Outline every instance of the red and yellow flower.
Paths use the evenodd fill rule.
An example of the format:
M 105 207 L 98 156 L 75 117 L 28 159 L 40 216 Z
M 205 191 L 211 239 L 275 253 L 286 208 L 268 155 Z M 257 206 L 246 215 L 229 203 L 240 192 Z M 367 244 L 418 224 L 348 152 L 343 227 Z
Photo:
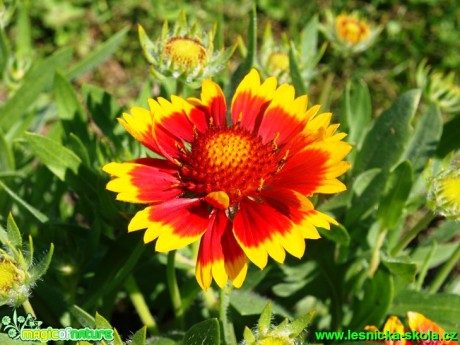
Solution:
M 458 345 L 458 342 L 449 337 L 455 335 L 455 333 L 446 332 L 434 322 L 417 312 L 410 311 L 406 313 L 406 317 L 408 324 L 407 330 L 397 316 L 390 316 L 387 320 L 384 326 L 383 332 L 385 336 L 390 336 L 399 340 L 388 339 L 381 341 L 387 345 L 409 345 L 413 344 L 426 345 Z M 365 329 L 370 332 L 379 332 L 376 326 L 366 326 Z M 395 337 L 396 333 L 398 333 L 399 337 Z
M 453 340 L 447 339 L 441 339 L 448 334 L 450 335 L 452 333 L 446 333 L 443 328 L 439 326 L 434 322 L 423 315 L 419 313 L 410 311 L 411 312 L 407 312 L 407 319 L 410 329 L 419 333 L 430 334 L 437 334 L 440 340 L 423 340 L 419 341 L 419 345 L 430 345 L 434 344 L 439 345 L 458 345 L 458 342 Z
M 164 159 L 146 157 L 123 163 L 109 163 L 102 169 L 116 178 L 108 183 L 107 189 L 118 193 L 117 200 L 149 205 L 134 216 L 128 227 L 128 231 L 145 230 L 144 243 L 156 240 L 155 249 L 160 252 L 175 250 L 198 240 L 200 244 L 196 267 L 196 277 L 201 287 L 207 290 L 213 279 L 222 288 L 229 278 L 236 287 L 242 286 L 247 270 L 247 258 L 261 269 L 265 268 L 269 256 L 281 263 L 285 260 L 286 251 L 297 258 L 303 257 L 306 239 L 316 239 L 320 237 L 316 227 L 328 228 L 337 221 L 317 211 L 307 197 L 317 193 L 336 193 L 347 189 L 337 178 L 350 167 L 343 159 L 350 150 L 350 145 L 342 141 L 346 134 L 336 134 L 337 124 L 330 125 L 331 113 L 318 114 L 319 105 L 307 110 L 307 95 L 295 98 L 295 89 L 286 83 L 278 87 L 275 78 L 269 78 L 261 84 L 258 71 L 252 70 L 239 85 L 232 101 L 229 122 L 226 117 L 227 105 L 221 88 L 210 80 L 203 80 L 201 98 L 183 99 L 173 95 L 170 102 L 163 98 L 149 99 L 149 109 L 136 107 L 118 120 L 134 138 Z

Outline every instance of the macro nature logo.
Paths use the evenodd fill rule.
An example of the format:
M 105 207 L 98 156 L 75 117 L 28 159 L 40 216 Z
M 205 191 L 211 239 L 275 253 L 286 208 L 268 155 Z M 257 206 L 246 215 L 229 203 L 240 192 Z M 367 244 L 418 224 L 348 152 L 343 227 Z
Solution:
M 42 322 L 37 320 L 29 313 L 26 317 L 22 316 L 17 316 L 16 310 L 15 310 L 12 317 L 8 316 L 4 316 L 1 320 L 1 326 L 0 330 L 8 335 L 11 339 L 20 339 L 21 334 L 24 329 L 31 330 L 39 330 Z
M 69 327 L 63 328 L 55 328 L 49 327 L 41 329 L 40 327 L 43 323 L 42 321 L 38 321 L 32 314 L 28 313 L 27 316 L 18 316 L 15 309 L 12 316 L 4 316 L 1 321 L 0 331 L 6 333 L 10 338 L 25 341 L 40 341 L 42 342 L 68 340 L 74 341 L 83 340 L 88 341 L 113 340 L 113 329 L 95 329 L 87 328 L 77 329 Z

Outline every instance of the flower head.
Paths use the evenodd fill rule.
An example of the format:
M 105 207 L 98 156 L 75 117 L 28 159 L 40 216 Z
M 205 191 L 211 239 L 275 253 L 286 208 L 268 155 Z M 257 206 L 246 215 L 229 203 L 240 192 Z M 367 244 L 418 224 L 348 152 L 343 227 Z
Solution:
M 331 113 L 317 114 L 319 105 L 307 110 L 307 96 L 294 97 L 294 88 L 286 84 L 276 87 L 276 78 L 269 78 L 261 85 L 258 71 L 252 70 L 239 85 L 232 101 L 229 125 L 226 118 L 227 108 L 225 98 L 220 87 L 210 80 L 203 80 L 201 98 L 184 99 L 174 96 L 168 101 L 162 98 L 148 100 L 150 109 L 135 107 L 119 121 L 133 137 L 164 159 L 142 158 L 126 163 L 109 163 L 102 169 L 117 178 L 107 183 L 107 189 L 118 193 L 117 199 L 125 201 L 150 205 L 133 216 L 127 231 L 146 230 L 143 241 L 147 243 L 156 239 L 156 251 L 163 252 L 174 250 L 201 239 L 196 268 L 196 277 L 201 287 L 206 290 L 214 279 L 222 288 L 230 277 L 235 287 L 241 286 L 246 276 L 248 258 L 261 269 L 265 268 L 269 256 L 279 262 L 284 262 L 286 251 L 298 258 L 304 256 L 305 238 L 316 239 L 320 237 L 316 227 L 329 228 L 330 223 L 336 224 L 334 219 L 317 211 L 307 197 L 317 193 L 336 193 L 347 189 L 337 178 L 349 168 L 349 163 L 341 161 L 350 149 L 350 145 L 341 141 L 346 134 L 335 134 L 339 125 L 330 125 Z
M 375 28 L 368 24 L 365 19 L 361 18 L 356 14 L 341 14 L 334 17 L 331 12 L 326 12 L 326 24 L 321 27 L 322 31 L 331 42 L 335 48 L 344 53 L 357 53 L 368 49 L 374 42 L 381 30 L 381 28 Z
M 22 242 L 21 235 L 17 227 L 11 214 L 8 216 L 7 231 L 0 227 L 0 245 L 0 262 L 0 306 L 7 304 L 14 307 L 20 306 L 29 296 L 32 288 L 37 280 L 44 274 L 48 267 L 53 251 L 53 245 L 47 255 L 37 263 L 38 269 L 31 270 L 32 266 L 32 258 L 29 253 L 33 253 L 33 247 L 32 240 L 29 241 L 29 247 L 26 255 L 22 250 Z
M 387 339 L 383 342 L 387 345 L 405 345 L 409 343 L 403 336 L 405 334 L 405 330 L 404 326 L 400 320 L 397 316 L 389 316 L 383 328 L 383 332 L 387 334 L 389 333 L 394 335 L 398 334 L 400 336 L 395 336 L 395 338 L 399 338 L 399 340 L 391 339 L 393 340 Z M 364 330 L 371 332 L 379 332 L 378 328 L 374 326 L 366 326 Z
M 417 87 L 422 88 L 427 98 L 432 102 L 437 104 L 441 110 L 447 113 L 456 113 L 460 112 L 460 86 L 455 82 L 456 76 L 454 72 L 451 72 L 446 74 L 436 70 L 431 71 L 431 67 L 426 64 L 426 60 L 424 60 L 417 66 L 416 79 Z
M 458 342 L 451 340 L 443 340 L 442 337 L 446 334 L 444 330 L 434 322 L 427 318 L 423 315 L 419 313 L 410 311 L 407 314 L 407 319 L 410 329 L 417 332 L 428 334 L 426 333 L 437 334 L 440 338 L 436 341 L 433 339 L 421 339 L 419 342 L 420 345 L 427 345 L 431 344 L 444 345 L 458 345 Z
M 161 34 L 155 43 L 150 40 L 141 25 L 138 26 L 139 35 L 139 39 L 147 59 L 151 65 L 151 71 L 156 78 L 161 79 L 168 77 L 172 77 L 177 78 L 189 83 L 197 81 L 213 76 L 222 69 L 227 61 L 233 53 L 234 49 L 214 51 L 214 46 L 213 41 L 215 32 L 213 30 L 208 33 L 203 33 L 197 25 L 188 26 L 184 12 L 172 30 L 169 30 L 168 23 L 165 23 Z
M 429 186 L 428 197 L 428 202 L 431 208 L 448 218 L 457 220 L 460 219 L 460 168 L 458 164 L 453 162 L 448 168 L 443 169 L 435 175 L 430 178 L 428 182 Z

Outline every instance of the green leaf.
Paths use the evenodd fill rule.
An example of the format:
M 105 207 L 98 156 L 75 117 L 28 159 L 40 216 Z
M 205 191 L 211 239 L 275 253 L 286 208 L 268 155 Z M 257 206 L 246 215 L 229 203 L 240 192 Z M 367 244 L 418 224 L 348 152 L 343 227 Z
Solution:
M 89 140 L 87 121 L 84 111 L 78 100 L 77 94 L 69 81 L 62 75 L 56 71 L 54 79 L 54 86 L 55 98 L 59 117 L 63 125 L 65 133 L 73 133 L 80 137 L 84 142 L 88 142 Z
M 90 85 L 84 85 L 82 89 L 83 96 L 85 100 L 88 111 L 92 115 L 92 119 L 105 135 L 109 137 L 115 145 L 120 141 L 116 140 L 114 131 L 116 122 L 116 117 L 121 114 L 121 108 L 112 95 L 100 88 Z
M 54 250 L 54 246 L 51 242 L 50 248 L 48 252 L 45 257 L 44 257 L 37 263 L 31 268 L 30 273 L 31 277 L 35 280 L 36 280 L 42 277 L 46 272 L 51 262 Z
M 111 329 L 113 328 L 111 324 L 101 315 L 97 312 L 96 311 L 95 318 L 95 328 L 104 329 Z
M 71 313 L 73 317 L 75 317 L 81 326 L 91 328 L 95 328 L 96 322 L 95 323 L 95 318 L 88 313 L 77 305 L 73 305 L 70 309 L 70 313 Z
M 420 90 L 412 90 L 406 92 L 395 101 L 392 106 L 381 114 L 375 121 L 365 138 L 361 149 L 357 154 L 353 171 L 353 176 L 373 168 L 379 168 L 383 171 L 389 171 L 394 165 L 398 163 L 409 141 L 411 135 L 410 130 L 410 122 L 416 110 L 420 97 Z
M 0 171 L 13 170 L 15 170 L 15 160 L 12 148 L 11 147 L 6 140 L 3 134 L 0 129 Z
M 204 344 L 209 345 L 220 345 L 220 332 L 219 323 L 217 319 L 209 319 L 194 325 L 187 331 L 184 337 L 183 342 L 184 345 L 200 345 Z
M 146 343 L 146 327 L 144 326 L 133 335 L 130 345 L 145 345 Z
M 353 329 L 363 329 L 367 325 L 380 325 L 383 321 L 387 314 L 388 309 L 393 299 L 393 278 L 391 274 L 385 270 L 379 269 L 372 279 L 367 280 L 364 285 L 364 293 L 362 298 L 355 300 L 352 307 L 353 313 L 352 320 L 348 328 Z
M 257 16 L 256 5 L 254 4 L 251 12 L 250 21 L 248 29 L 248 39 L 247 54 L 244 61 L 240 64 L 235 72 L 232 76 L 231 81 L 231 94 L 233 94 L 237 86 L 254 65 L 256 55 L 257 47 Z
M 258 323 L 258 329 L 259 333 L 263 336 L 269 331 L 271 323 L 272 315 L 272 306 L 271 302 L 268 302 L 261 314 Z
M 395 259 L 396 258 L 382 258 L 382 262 L 394 275 L 399 277 L 403 279 L 408 283 L 414 282 L 418 266 L 416 263 L 405 261 L 399 258 Z
M 30 56 L 32 51 L 32 44 L 31 25 L 29 15 L 29 3 L 25 1 L 23 3 L 22 1 L 18 3 L 17 27 L 16 42 L 17 46 L 16 51 L 17 56 L 21 58 Z
M 384 189 L 387 176 L 388 173 L 380 171 L 379 169 L 372 169 L 363 173 L 357 177 L 352 187 L 352 190 L 354 194 L 351 203 L 352 207 L 350 207 L 346 215 L 345 222 L 345 227 L 351 229 L 359 221 L 368 217 L 375 208 L 380 198 L 381 193 Z
M 451 152 L 460 149 L 460 137 L 458 134 L 458 128 L 460 128 L 460 116 L 454 116 L 451 120 L 445 123 L 442 131 L 442 135 L 435 154 L 439 157 L 444 157 Z
M 353 83 L 348 83 L 345 92 L 345 108 L 344 115 L 346 118 L 346 122 L 348 125 L 348 141 L 360 148 L 360 145 L 366 133 L 366 128 L 371 120 L 372 112 L 372 108 L 370 95 L 368 87 L 364 81 L 360 81 Z
M 111 244 L 109 251 L 105 254 L 100 263 L 91 282 L 90 287 L 87 291 L 84 305 L 85 309 L 89 309 L 95 305 L 99 299 L 115 290 L 121 286 L 127 277 L 132 271 L 144 250 L 144 246 L 141 235 L 129 234 L 124 234 Z
M 330 230 L 319 228 L 318 229 L 321 235 L 337 243 L 338 244 L 347 246 L 350 242 L 350 236 L 347 230 L 343 225 L 339 224 L 338 226 L 334 225 L 332 225 Z
M 22 237 L 19 229 L 11 213 L 9 213 L 7 220 L 7 226 L 8 238 L 11 243 L 13 246 L 21 248 L 22 246 Z
M 315 59 L 317 54 L 318 36 L 318 16 L 315 15 L 309 20 L 302 31 L 301 36 L 301 55 L 305 61 L 311 61 Z
M 4 31 L 5 30 L 0 30 L 0 78 L 1 80 L 3 76 L 6 69 L 10 53 L 10 51 L 8 39 Z
M 294 338 L 300 335 L 310 323 L 312 319 L 315 314 L 315 311 L 311 311 L 311 312 L 296 319 L 295 320 L 284 327 L 284 331 L 289 334 L 290 338 Z
M 102 63 L 110 57 L 119 47 L 123 41 L 124 41 L 129 30 L 129 27 L 125 27 L 114 35 L 104 43 L 100 45 L 91 53 L 87 56 L 81 60 L 75 65 L 65 74 L 68 79 L 73 79 L 82 75 L 90 71 Z
M 435 267 L 447 261 L 453 254 L 457 246 L 457 242 L 451 242 L 453 243 L 439 244 L 436 248 L 431 259 L 428 264 L 428 267 L 431 268 Z M 411 255 L 412 260 L 414 260 L 418 265 L 422 265 L 425 259 L 429 254 L 431 250 L 431 246 L 417 246 Z
M 395 168 L 390 174 L 386 184 L 386 191 L 381 199 L 377 213 L 377 216 L 380 221 L 383 228 L 386 229 L 391 230 L 395 228 L 404 211 L 405 205 L 413 184 L 413 173 L 411 163 L 408 161 L 404 161 Z
M 451 294 L 431 294 L 409 290 L 404 290 L 397 295 L 396 295 L 388 312 L 391 314 L 402 316 L 409 311 L 419 312 L 436 323 L 447 331 L 458 331 L 460 328 L 460 320 L 458 316 L 460 315 L 460 296 Z
M 70 49 L 66 48 L 57 52 L 43 61 L 34 63 L 31 68 L 24 77 L 22 85 L 16 92 L 13 97 L 8 100 L 0 109 L 0 125 L 4 128 L 10 128 L 15 122 L 19 122 L 21 117 L 35 101 L 43 90 L 51 87 L 53 81 L 54 73 L 56 69 L 64 68 L 70 61 L 72 57 L 72 53 Z
M 302 95 L 307 93 L 306 90 L 297 61 L 296 56 L 296 49 L 293 43 L 293 42 L 290 43 L 289 56 L 289 65 L 291 78 L 297 94 L 302 94 Z
M 2 187 L 4 191 L 11 196 L 12 200 L 13 199 L 28 211 L 36 218 L 41 222 L 44 223 L 48 221 L 48 217 L 37 209 L 28 203 L 12 190 L 7 186 L 0 180 L 0 191 Z
M 81 159 L 71 151 L 57 142 L 41 135 L 30 133 L 26 133 L 26 138 L 32 151 L 41 161 L 45 165 L 61 180 L 65 181 L 68 170 L 77 175 L 81 162 Z
M 243 334 L 243 335 L 245 342 L 249 345 L 256 345 L 256 339 L 254 335 L 250 329 L 249 329 L 246 325 Z
M 429 159 L 433 156 L 435 152 L 442 134 L 442 119 L 440 111 L 437 105 L 433 103 L 429 107 L 424 113 L 418 121 L 413 135 L 412 135 L 404 156 L 404 159 L 408 159 L 412 162 L 414 173 L 419 174 L 425 167 Z
M 230 296 L 230 304 L 238 311 L 240 315 L 244 316 L 251 315 L 260 315 L 266 306 L 269 300 L 259 295 L 254 292 L 241 290 L 237 291 L 233 290 Z M 290 317 L 290 315 L 283 307 L 272 302 L 272 308 L 273 312 L 279 315 L 286 317 Z M 252 303 L 248 303 L 249 300 Z

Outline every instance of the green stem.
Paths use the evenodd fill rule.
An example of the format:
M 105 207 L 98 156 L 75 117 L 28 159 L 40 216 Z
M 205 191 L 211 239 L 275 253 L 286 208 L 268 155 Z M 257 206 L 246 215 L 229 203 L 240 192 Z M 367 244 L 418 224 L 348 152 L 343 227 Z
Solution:
M 380 261 L 380 251 L 387 234 L 387 230 L 381 230 L 379 233 L 377 240 L 373 249 L 372 257 L 371 260 L 368 272 L 368 276 L 371 278 L 373 277 L 379 265 Z
M 175 270 L 175 257 L 176 251 L 169 251 L 167 259 L 167 281 L 170 293 L 172 303 L 177 324 L 180 329 L 184 329 L 184 318 L 183 320 L 184 312 L 182 302 L 179 289 L 177 282 Z
M 223 345 L 235 345 L 237 344 L 232 323 L 228 320 L 228 310 L 230 299 L 231 285 L 227 284 L 224 288 L 220 289 L 219 296 L 220 294 L 219 314 L 221 325 L 222 332 L 223 336 Z
M 159 333 L 157 325 L 148 307 L 143 295 L 140 290 L 133 276 L 131 275 L 127 277 L 125 283 L 125 287 L 134 306 L 142 322 L 146 326 L 150 333 L 155 335 Z
M 176 80 L 176 95 L 182 97 L 184 97 L 184 84 L 181 80 L 177 79 Z
M 438 291 L 456 265 L 460 259 L 460 244 L 458 244 L 456 249 L 453 254 L 447 262 L 445 263 L 437 274 L 432 283 L 429 290 L 430 293 L 434 293 Z
M 394 257 L 399 254 L 401 250 L 405 249 L 408 244 L 423 230 L 425 229 L 434 218 L 435 214 L 429 211 L 415 224 L 415 226 L 406 233 L 399 242 L 393 249 L 390 254 Z
M 31 314 L 35 319 L 36 317 L 36 315 L 32 306 L 28 298 L 24 303 L 23 301 L 23 305 L 22 305 L 25 311 L 25 312 Z
M 437 243 L 435 240 L 432 245 L 428 254 L 422 264 L 419 275 L 417 279 L 416 285 L 415 287 L 417 291 L 420 291 L 422 287 L 424 281 L 428 270 L 428 266 L 435 251 L 437 247 Z
M 330 101 L 330 97 L 332 84 L 333 81 L 335 76 L 333 72 L 329 72 L 326 77 L 320 96 L 318 104 L 322 104 L 321 105 L 322 110 L 328 108 L 328 105 Z

